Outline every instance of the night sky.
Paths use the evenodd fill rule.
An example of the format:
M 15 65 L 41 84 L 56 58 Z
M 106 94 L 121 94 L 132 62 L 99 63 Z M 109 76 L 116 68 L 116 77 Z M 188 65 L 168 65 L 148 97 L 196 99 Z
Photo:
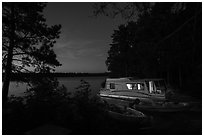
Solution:
M 58 39 L 54 49 L 57 55 L 57 59 L 61 62 L 62 66 L 56 68 L 56 72 L 84 72 L 93 73 L 102 72 L 106 72 L 107 70 L 105 63 L 108 54 L 107 53 L 110 47 L 111 39 L 111 35 L 113 34 L 113 30 L 118 28 L 118 25 L 123 24 L 124 20 L 119 17 L 114 19 L 107 17 L 103 16 L 93 17 L 93 10 L 92 3 L 88 2 L 84 3 L 80 2 L 77 3 L 65 2 L 61 3 L 48 3 L 46 8 L 44 10 L 44 15 L 47 20 L 47 24 L 50 25 L 61 24 L 62 26 L 60 39 Z

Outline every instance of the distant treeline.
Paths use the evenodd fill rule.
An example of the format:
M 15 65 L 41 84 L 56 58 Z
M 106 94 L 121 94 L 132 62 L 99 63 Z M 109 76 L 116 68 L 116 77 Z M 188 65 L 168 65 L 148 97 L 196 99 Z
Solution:
M 107 72 L 103 73 L 12 73 L 11 78 L 12 81 L 18 80 L 22 80 L 22 81 L 26 79 L 24 78 L 40 77 L 92 77 L 103 76 L 107 76 L 110 74 Z M 5 74 L 6 73 L 2 73 L 3 79 Z

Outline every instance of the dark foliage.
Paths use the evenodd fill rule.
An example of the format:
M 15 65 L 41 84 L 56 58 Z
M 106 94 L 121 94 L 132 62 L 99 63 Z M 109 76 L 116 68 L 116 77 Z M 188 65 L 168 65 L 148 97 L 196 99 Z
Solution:
M 17 2 L 19 3 L 11 2 L 3 2 L 2 5 L 2 64 L 3 72 L 5 72 L 5 75 L 3 79 L 3 105 L 6 103 L 8 94 L 9 84 L 11 77 L 11 73 L 15 72 L 19 73 L 24 72 L 47 73 L 53 71 L 55 67 L 61 65 L 56 58 L 56 54 L 54 52 L 53 47 L 56 42 L 56 39 L 59 38 L 60 33 L 61 25 L 48 26 L 46 23 L 46 20 L 42 14 L 43 10 L 47 3 Z
M 15 97 L 13 96 L 9 97 L 8 102 L 3 110 L 3 134 L 20 134 L 35 127 L 51 121 L 55 117 L 57 113 L 56 109 L 64 102 L 69 99 L 68 95 L 69 95 L 64 86 L 60 86 L 57 80 L 52 78 L 48 78 L 44 77 L 45 78 L 38 78 L 30 80 L 30 84 L 29 82 L 30 87 L 25 93 L 25 97 Z
M 183 117 L 185 115 L 172 114 L 163 116 L 161 115 L 155 114 L 155 123 L 153 128 L 148 129 L 139 129 L 138 124 L 131 121 L 127 122 L 123 120 L 117 120 L 111 117 L 107 111 L 110 110 L 121 113 L 126 113 L 114 105 L 109 105 L 103 102 L 96 96 L 91 96 L 90 91 L 91 92 L 89 83 L 81 79 L 81 85 L 77 89 L 77 91 L 71 94 L 65 90 L 63 86 L 60 86 L 56 80 L 48 78 L 38 79 L 33 79 L 32 86 L 27 92 L 25 97 L 17 97 L 11 96 L 7 104 L 7 109 L 4 108 L 2 117 L 3 121 L 2 126 L 4 136 L 5 135 L 21 135 L 26 133 L 43 125 L 51 124 L 60 127 L 62 127 L 71 131 L 71 134 L 112 134 L 167 134 L 167 133 L 171 134 L 176 133 L 181 134 L 185 133 L 194 134 L 199 134 L 201 130 L 199 125 L 195 124 L 197 127 L 190 127 L 192 122 L 187 124 L 186 123 L 194 120 L 188 120 L 191 115 Z M 184 122 L 180 123 L 175 122 L 175 119 Z M 162 129 L 162 126 L 168 126 L 171 128 L 166 128 Z M 199 114 L 199 118 L 194 117 L 195 120 L 201 119 Z M 152 125 L 148 121 L 147 126 Z M 170 126 L 172 125 L 177 125 L 174 127 Z M 184 120 L 179 120 L 182 118 Z M 176 129 L 181 129 L 179 131 Z
M 201 13 L 202 7 L 201 3 L 162 3 L 151 3 L 147 4 L 141 3 L 126 3 L 130 8 L 126 9 L 120 6 L 121 3 L 98 3 L 96 7 L 97 14 L 104 14 L 108 16 L 117 10 L 117 14 L 122 14 L 126 11 L 132 10 L 135 8 L 134 12 L 139 12 L 136 21 L 131 21 L 124 25 L 120 25 L 117 30 L 116 29 L 111 37 L 112 39 L 111 47 L 108 53 L 108 57 L 106 63 L 109 71 L 111 71 L 111 76 L 114 77 L 135 76 L 140 78 L 159 77 L 165 78 L 168 84 L 172 85 L 174 87 L 179 88 L 186 92 L 201 98 L 202 55 L 202 18 Z M 117 7 L 110 9 L 111 5 Z M 196 89 L 197 93 L 193 93 Z M 143 9 L 145 5 L 147 8 Z M 137 16 L 134 13 L 133 16 Z
M 43 16 L 42 13 L 47 3 L 33 3 L 29 2 L 19 3 L 8 3 L 4 2 L 2 6 L 3 8 L 3 47 L 3 69 L 5 69 L 9 47 L 11 46 L 11 39 L 14 40 L 12 59 L 13 60 L 12 67 L 12 72 L 22 72 L 31 71 L 26 68 L 34 67 L 37 73 L 42 67 L 50 67 L 59 66 L 60 64 L 56 59 L 56 55 L 53 50 L 53 47 L 56 42 L 56 39 L 59 38 L 60 31 L 61 25 L 50 26 L 46 25 L 46 20 Z M 16 32 L 14 33 L 14 37 L 10 37 L 12 29 Z M 14 24 L 15 27 L 11 29 L 11 24 Z
M 100 3 L 94 3 L 93 6 L 94 9 L 93 14 L 95 16 L 102 15 L 107 16 L 113 18 L 120 15 L 124 18 L 128 20 L 137 20 L 139 17 L 140 16 L 151 11 L 151 7 L 155 4 L 152 2 L 153 3 L 149 2 L 102 2 Z
M 90 93 L 91 92 L 89 83 L 81 79 L 81 85 L 77 89 L 77 91 L 72 94 L 66 91 L 65 87 L 60 85 L 56 79 L 45 77 L 43 78 L 33 79 L 30 83 L 30 87 L 25 94 L 27 94 L 23 97 L 17 97 L 11 96 L 8 101 L 7 105 L 5 109 L 3 109 L 3 134 L 24 134 L 25 132 L 42 125 L 51 123 L 52 124 L 58 125 L 69 129 L 76 134 L 81 133 L 85 133 L 88 131 L 100 130 L 101 125 L 97 125 L 99 121 L 103 125 L 106 115 L 104 108 L 106 106 L 100 100 L 97 96 L 91 96 Z

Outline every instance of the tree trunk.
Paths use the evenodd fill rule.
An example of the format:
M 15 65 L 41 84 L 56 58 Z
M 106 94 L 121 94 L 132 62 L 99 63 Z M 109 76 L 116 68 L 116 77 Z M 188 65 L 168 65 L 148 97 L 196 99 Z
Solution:
M 5 70 L 5 74 L 3 84 L 2 95 L 3 107 L 4 107 L 7 101 L 8 97 L 8 93 L 9 89 L 10 79 L 12 71 L 12 65 L 13 51 L 14 45 L 15 29 L 14 14 L 14 6 L 15 5 L 11 4 L 11 29 L 9 38 L 10 42 L 9 43 L 8 56 Z
M 181 65 L 179 65 L 179 88 L 182 88 L 182 72 Z
M 193 61 L 195 60 L 196 48 L 197 44 L 196 46 L 196 29 L 197 19 L 198 13 L 198 9 L 199 5 L 198 7 L 199 2 L 198 5 L 196 2 L 195 11 L 194 18 L 193 29 L 191 37 L 192 35 L 192 44 L 193 42 L 192 48 L 193 46 L 192 53 L 192 64 L 196 63 Z M 192 66 L 194 66 L 193 64 Z
M 170 73 L 168 69 L 167 72 L 167 84 L 170 84 Z

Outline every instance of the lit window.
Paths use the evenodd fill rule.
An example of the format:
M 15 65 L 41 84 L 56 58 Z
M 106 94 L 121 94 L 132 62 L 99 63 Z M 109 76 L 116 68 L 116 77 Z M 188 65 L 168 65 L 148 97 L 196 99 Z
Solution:
M 128 89 L 132 89 L 132 84 L 126 84 L 128 88 Z
M 137 86 L 138 90 L 144 90 L 144 83 L 137 83 Z
M 129 83 L 127 84 L 126 84 L 128 89 L 133 90 L 137 90 L 137 85 L 134 83 Z

